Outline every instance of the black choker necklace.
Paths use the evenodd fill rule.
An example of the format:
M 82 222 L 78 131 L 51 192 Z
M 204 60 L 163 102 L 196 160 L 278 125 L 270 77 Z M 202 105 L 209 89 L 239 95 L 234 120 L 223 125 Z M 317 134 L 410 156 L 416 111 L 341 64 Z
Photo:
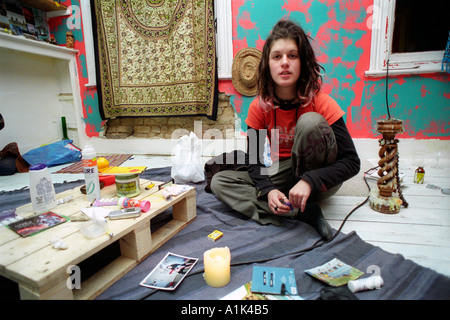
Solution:
M 284 100 L 277 97 L 275 97 L 275 102 L 278 103 L 280 108 L 283 109 L 290 109 L 297 108 L 301 105 L 300 104 L 296 99 Z
M 281 103 L 279 104 L 286 105 L 291 104 L 293 103 L 295 99 L 285 100 L 277 98 L 277 100 Z

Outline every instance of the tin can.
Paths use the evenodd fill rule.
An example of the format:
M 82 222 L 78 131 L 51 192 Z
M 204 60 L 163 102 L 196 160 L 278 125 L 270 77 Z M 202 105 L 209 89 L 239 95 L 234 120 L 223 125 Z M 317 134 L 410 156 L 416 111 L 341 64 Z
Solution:
M 116 188 L 117 195 L 120 197 L 127 197 L 131 198 L 136 196 L 140 194 L 141 193 L 138 174 L 127 174 L 123 175 L 117 175 L 115 176 Z

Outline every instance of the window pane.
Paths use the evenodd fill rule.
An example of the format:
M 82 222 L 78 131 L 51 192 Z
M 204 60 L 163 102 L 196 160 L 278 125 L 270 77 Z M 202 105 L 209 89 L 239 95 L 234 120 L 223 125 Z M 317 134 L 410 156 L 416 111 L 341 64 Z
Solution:
M 397 0 L 395 11 L 395 22 L 392 46 L 392 52 L 397 53 L 445 50 L 450 28 L 450 24 L 448 4 L 448 0 L 432 0 L 424 2 L 423 0 Z

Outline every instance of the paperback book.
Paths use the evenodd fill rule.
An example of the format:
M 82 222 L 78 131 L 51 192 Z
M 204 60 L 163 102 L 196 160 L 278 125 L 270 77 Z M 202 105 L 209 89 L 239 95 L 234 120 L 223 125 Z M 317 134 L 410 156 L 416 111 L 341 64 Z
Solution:
M 349 281 L 358 279 L 360 277 L 365 273 L 347 264 L 336 258 L 335 258 L 330 261 L 320 266 L 306 270 L 304 271 L 308 274 L 334 287 L 336 287 L 347 284 Z
M 131 174 L 139 174 L 143 172 L 147 167 L 145 166 L 125 167 L 113 166 L 108 167 L 108 168 L 101 172 L 101 174 L 106 175 L 104 174 L 111 175 Z

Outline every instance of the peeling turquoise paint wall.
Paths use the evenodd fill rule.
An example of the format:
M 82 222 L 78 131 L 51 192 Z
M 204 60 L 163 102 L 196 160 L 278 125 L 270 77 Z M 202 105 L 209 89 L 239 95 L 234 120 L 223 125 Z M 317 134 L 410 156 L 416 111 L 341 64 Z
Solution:
M 100 115 L 99 102 L 96 88 L 88 88 L 84 85 L 89 82 L 86 61 L 86 53 L 82 29 L 80 1 L 78 0 L 68 0 L 66 1 L 62 1 L 63 4 L 71 8 L 71 15 L 67 16 L 50 19 L 49 23 L 51 31 L 58 45 L 65 45 L 66 41 L 66 32 L 70 31 L 73 33 L 75 41 L 75 49 L 79 50 L 79 54 L 77 57 L 79 84 L 80 82 L 80 91 L 82 102 L 82 120 L 86 126 L 86 135 L 89 137 L 98 137 L 104 123 Z
M 372 0 L 338 1 L 334 0 L 232 0 L 233 20 L 233 49 L 235 54 L 244 47 L 255 47 L 261 49 L 267 36 L 275 23 L 284 17 L 298 22 L 314 40 L 313 44 L 319 61 L 325 69 L 323 90 L 333 96 L 346 113 L 345 118 L 350 132 L 354 138 L 375 138 L 380 136 L 374 129 L 376 120 L 387 118 L 386 99 L 386 84 L 384 78 L 374 80 L 366 77 L 364 72 L 369 69 L 371 40 L 371 10 Z M 388 97 L 391 117 L 402 119 L 405 125 L 405 132 L 398 136 L 404 138 L 437 139 L 450 140 L 450 97 L 449 74 L 418 75 L 389 77 L 389 86 Z M 249 105 L 254 97 L 244 97 L 233 89 L 231 82 L 222 81 L 218 89 L 230 95 L 232 101 L 243 124 L 246 117 Z
M 419 139 L 434 139 L 438 138 L 446 140 L 450 138 L 450 127 L 449 123 L 450 117 L 450 94 L 449 77 L 445 74 L 435 74 L 431 75 L 413 76 L 389 78 L 388 91 L 388 101 L 390 108 L 391 117 L 402 119 L 404 123 L 405 131 L 403 135 L 399 135 L 399 137 L 411 137 Z M 364 88 L 363 97 L 364 104 L 363 111 L 353 113 L 353 123 L 364 122 L 361 118 L 366 114 L 373 119 L 382 119 L 386 118 L 386 79 L 374 81 L 367 81 Z M 369 125 L 373 124 L 373 120 L 367 124 Z

